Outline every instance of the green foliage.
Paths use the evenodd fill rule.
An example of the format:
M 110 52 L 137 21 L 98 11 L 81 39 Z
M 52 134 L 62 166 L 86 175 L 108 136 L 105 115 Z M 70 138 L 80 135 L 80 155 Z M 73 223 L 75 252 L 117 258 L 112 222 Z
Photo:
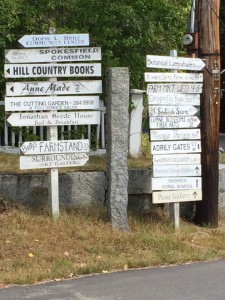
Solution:
M 102 47 L 102 59 L 103 81 L 104 84 L 104 75 L 107 67 L 129 67 L 131 75 L 131 88 L 144 88 L 143 74 L 146 70 L 146 54 L 168 55 L 170 49 L 177 49 L 181 55 L 183 50 L 182 41 L 182 37 L 186 29 L 187 20 L 191 5 L 191 0 L 121 0 L 52 0 L 0 0 L 0 98 L 4 98 L 5 88 L 5 81 L 3 75 L 4 53 L 5 48 L 11 49 L 20 47 L 17 42 L 19 38 L 26 34 L 47 34 L 50 27 L 55 27 L 57 33 L 90 33 L 91 46 L 98 46 Z

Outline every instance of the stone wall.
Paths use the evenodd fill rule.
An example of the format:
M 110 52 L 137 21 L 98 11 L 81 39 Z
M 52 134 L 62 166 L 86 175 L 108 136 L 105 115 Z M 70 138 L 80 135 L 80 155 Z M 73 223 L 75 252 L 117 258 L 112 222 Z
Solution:
M 100 172 L 79 172 L 63 174 L 60 174 L 59 179 L 59 193 L 60 203 L 70 206 L 95 205 L 104 205 L 106 198 L 106 173 L 102 171 Z M 19 203 L 32 205 L 37 202 L 42 203 L 48 202 L 47 175 L 0 175 L 0 187 L 1 193 L 0 197 L 4 197 Z M 141 209 L 148 209 L 151 197 L 151 183 L 150 179 L 151 175 L 151 169 L 134 169 L 129 171 L 128 191 L 129 197 L 129 204 Z M 219 211 L 225 211 L 225 169 L 220 169 L 219 192 Z

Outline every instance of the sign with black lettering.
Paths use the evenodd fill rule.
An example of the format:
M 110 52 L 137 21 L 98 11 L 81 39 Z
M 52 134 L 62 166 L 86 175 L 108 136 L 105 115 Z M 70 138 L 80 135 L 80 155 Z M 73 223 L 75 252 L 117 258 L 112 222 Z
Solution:
M 4 68 L 4 72 L 5 78 L 21 78 L 52 77 L 92 77 L 101 76 L 101 63 L 96 63 L 94 64 L 5 64 Z
M 85 61 L 90 61 L 101 60 L 101 47 L 86 47 L 84 48 L 78 47 L 76 48 L 51 48 L 47 49 L 43 48 L 44 49 L 15 49 L 5 50 L 5 63 L 24 63 L 59 62 Z

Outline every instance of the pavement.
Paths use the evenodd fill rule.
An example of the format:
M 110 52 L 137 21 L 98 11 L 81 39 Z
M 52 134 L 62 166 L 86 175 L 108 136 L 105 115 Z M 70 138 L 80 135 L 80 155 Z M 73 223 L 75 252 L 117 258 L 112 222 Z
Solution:
M 23 300 L 27 299 L 42 300 L 136 300 L 225 300 L 225 260 L 219 260 L 214 262 L 196 263 L 176 266 L 130 270 L 112 273 L 88 276 L 75 279 L 65 280 L 57 282 L 54 281 L 42 284 L 21 286 L 16 286 L 0 289 L 0 300 Z

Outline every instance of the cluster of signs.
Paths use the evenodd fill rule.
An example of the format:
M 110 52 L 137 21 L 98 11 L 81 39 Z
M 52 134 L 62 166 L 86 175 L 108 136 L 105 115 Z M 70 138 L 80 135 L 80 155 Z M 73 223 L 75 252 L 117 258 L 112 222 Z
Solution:
M 102 81 L 97 78 L 101 76 L 101 63 L 96 63 L 92 61 L 101 61 L 101 48 L 97 47 L 89 47 L 89 34 L 52 34 L 47 35 L 25 35 L 18 42 L 25 48 L 21 49 L 13 49 L 5 51 L 5 58 L 4 75 L 6 79 L 12 78 L 16 79 L 31 78 L 36 80 L 30 81 L 20 81 L 6 82 L 5 112 L 12 112 L 6 121 L 12 126 L 18 127 L 27 126 L 47 126 L 70 125 L 85 125 L 100 124 L 99 95 L 102 91 Z M 24 142 L 20 147 L 21 154 L 20 159 L 20 169 L 47 168 L 55 168 L 69 166 L 80 166 L 85 164 L 89 158 L 89 140 L 85 140 L 39 141 Z M 58 78 L 67 78 L 58 82 Z M 70 80 L 70 76 L 76 79 L 77 80 Z M 39 82 L 36 78 L 42 79 Z M 90 76 L 94 80 L 89 80 Z M 53 78 L 57 80 L 50 80 Z
M 147 67 L 152 68 L 158 68 L 174 70 L 173 73 L 161 73 L 153 72 L 145 73 L 145 82 L 148 82 L 147 87 L 150 135 L 151 152 L 153 163 L 153 175 L 152 179 L 153 203 L 185 202 L 202 200 L 201 156 L 201 141 L 200 120 L 200 95 L 203 85 L 203 73 L 196 73 L 206 66 L 201 59 L 164 56 L 147 55 Z M 178 70 L 195 71 L 195 72 L 178 72 Z

